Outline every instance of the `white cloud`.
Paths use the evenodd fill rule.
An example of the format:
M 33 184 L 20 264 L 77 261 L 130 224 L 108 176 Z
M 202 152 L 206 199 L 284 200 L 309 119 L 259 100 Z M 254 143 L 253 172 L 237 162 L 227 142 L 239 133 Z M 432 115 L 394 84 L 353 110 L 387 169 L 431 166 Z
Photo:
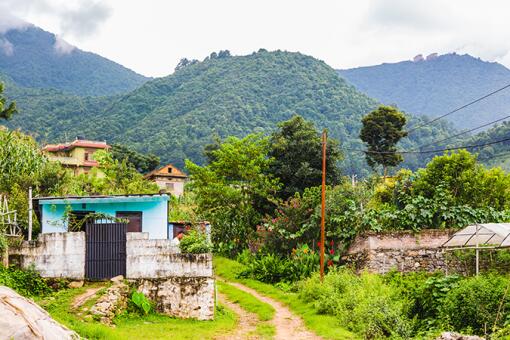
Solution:
M 8 40 L 5 38 L 0 38 L 0 48 L 5 55 L 7 56 L 11 56 L 13 53 L 14 52 L 12 43 Z
M 78 0 L 0 0 L 0 4 L 7 4 L 10 11 L 23 19 L 61 36 L 74 45 L 100 54 L 144 74 L 158 76 L 169 74 L 182 57 L 202 59 L 213 51 L 228 49 L 234 54 L 248 54 L 261 48 L 299 51 L 316 57 L 336 68 L 344 68 L 407 60 L 418 54 L 459 52 L 472 54 L 485 60 L 501 62 L 510 67 L 510 33 L 507 16 L 510 11 L 510 1 L 494 0 L 489 3 L 477 0 L 345 0 L 245 0 L 241 1 L 223 0 L 197 0 L 175 1 L 161 0 L 137 1 L 115 0 L 94 1 Z
M 55 39 L 54 48 L 57 54 L 61 55 L 65 55 L 71 53 L 75 48 L 76 47 L 70 44 L 59 36 L 55 34 Z
M 2 0 L 0 7 L 0 12 L 9 12 L 17 16 L 24 18 L 28 21 L 41 22 L 52 22 L 53 32 L 63 36 L 72 36 L 78 39 L 82 39 L 92 36 L 97 33 L 101 25 L 112 15 L 112 8 L 103 1 L 79 0 Z

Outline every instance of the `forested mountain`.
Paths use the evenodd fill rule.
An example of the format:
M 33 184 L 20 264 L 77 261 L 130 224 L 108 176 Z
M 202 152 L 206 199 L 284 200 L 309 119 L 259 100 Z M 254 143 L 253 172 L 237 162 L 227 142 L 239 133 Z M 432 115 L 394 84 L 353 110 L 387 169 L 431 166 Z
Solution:
M 4 34 L 0 34 L 0 72 L 12 78 L 15 83 L 22 87 L 55 89 L 82 96 L 91 95 L 110 95 L 129 91 L 136 88 L 149 79 L 112 61 L 93 53 L 83 51 L 66 43 L 52 34 L 34 26 L 30 25 L 24 28 L 7 30 Z
M 400 109 L 420 115 L 426 115 L 433 117 L 443 114 L 510 83 L 510 70 L 500 64 L 493 62 L 486 62 L 468 55 L 460 55 L 453 53 L 439 56 L 431 55 L 425 59 L 419 58 L 415 61 L 407 61 L 343 70 L 339 70 L 339 74 L 346 79 L 360 91 L 386 104 L 396 104 Z M 458 128 L 472 128 L 497 119 L 510 114 L 510 88 L 452 115 L 447 118 Z
M 504 122 L 474 136 L 466 138 L 461 145 L 480 145 L 494 143 L 494 144 L 472 149 L 472 151 L 479 154 L 478 160 L 489 166 L 500 166 L 505 170 L 510 171 L 510 140 L 506 140 L 510 138 L 510 122 Z M 500 143 L 497 141 L 503 141 Z
M 339 139 L 344 149 L 362 149 L 362 144 L 358 137 L 362 116 L 379 105 L 376 101 L 357 91 L 338 75 L 336 71 L 323 62 L 299 53 L 261 51 L 245 56 L 232 56 L 226 51 L 215 53 L 201 62 L 184 63 L 172 75 L 152 80 L 132 92 L 114 97 L 92 98 L 73 97 L 56 91 L 13 89 L 7 92 L 13 93 L 22 112 L 9 125 L 37 133 L 37 138 L 49 141 L 56 141 L 77 135 L 130 145 L 143 152 L 151 152 L 161 157 L 162 163 L 169 161 L 181 167 L 186 157 L 198 162 L 203 161 L 202 148 L 216 136 L 223 137 L 230 135 L 240 136 L 255 132 L 267 133 L 276 127 L 276 123 L 287 119 L 296 114 L 313 121 L 319 128 L 327 127 L 332 137 Z M 411 148 L 436 139 L 448 133 L 447 126 L 439 124 L 419 131 L 401 142 L 402 148 Z M 363 153 L 347 151 L 343 167 L 347 173 L 364 173 L 367 168 Z M 423 164 L 423 160 L 409 156 L 406 166 L 415 167 Z

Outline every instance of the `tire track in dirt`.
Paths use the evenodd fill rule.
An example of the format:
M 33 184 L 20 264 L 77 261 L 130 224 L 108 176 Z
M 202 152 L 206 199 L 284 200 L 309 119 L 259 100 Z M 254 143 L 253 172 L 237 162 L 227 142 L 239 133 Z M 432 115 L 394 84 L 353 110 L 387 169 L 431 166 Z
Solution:
M 285 340 L 294 339 L 294 340 L 323 339 L 310 331 L 307 330 L 302 319 L 293 313 L 284 305 L 280 302 L 266 296 L 260 294 L 255 290 L 243 285 L 242 284 L 228 281 L 229 284 L 252 295 L 261 301 L 270 305 L 275 309 L 274 319 L 270 321 L 275 325 L 276 333 L 274 339 L 279 340 Z
M 258 337 L 251 335 L 256 329 L 258 322 L 258 318 L 256 314 L 250 313 L 246 311 L 237 304 L 230 301 L 224 294 L 218 293 L 217 297 L 222 305 L 233 311 L 238 317 L 238 323 L 234 333 L 230 333 L 215 337 L 214 340 L 231 340 L 229 339 L 237 340 L 254 339 L 258 339 Z

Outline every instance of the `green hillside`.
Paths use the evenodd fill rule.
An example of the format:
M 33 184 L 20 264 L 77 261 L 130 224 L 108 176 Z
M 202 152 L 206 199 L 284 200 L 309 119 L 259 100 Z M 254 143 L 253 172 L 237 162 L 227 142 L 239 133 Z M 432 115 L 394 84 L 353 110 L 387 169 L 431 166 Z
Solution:
M 510 70 L 500 64 L 493 62 L 487 62 L 469 55 L 459 55 L 454 53 L 438 56 L 433 56 L 421 61 L 404 61 L 396 63 L 385 63 L 380 65 L 343 70 L 338 71 L 340 75 L 346 79 L 360 91 L 386 104 L 395 104 L 401 109 L 415 114 L 433 117 L 443 114 L 510 83 Z M 457 128 L 472 128 L 508 115 L 510 104 L 510 90 L 508 89 L 481 102 L 447 117 Z
M 154 153 L 161 157 L 162 162 L 170 161 L 181 167 L 186 157 L 198 162 L 203 161 L 202 147 L 212 141 L 214 136 L 243 135 L 254 132 L 268 133 L 278 122 L 299 114 L 312 121 L 320 128 L 328 127 L 331 136 L 339 139 L 344 148 L 362 148 L 362 144 L 358 137 L 361 117 L 377 106 L 377 102 L 357 91 L 339 76 L 336 71 L 321 61 L 301 54 L 278 51 L 272 53 L 262 50 L 250 55 L 233 57 L 226 53 L 213 54 L 201 62 L 192 63 L 179 69 L 173 75 L 152 80 L 132 92 L 114 97 L 94 98 L 78 98 L 46 90 L 12 91 L 23 113 L 10 122 L 11 126 L 34 132 L 40 139 L 55 141 L 78 135 L 131 145 L 140 151 Z M 403 148 L 412 148 L 421 143 L 429 142 L 448 133 L 445 124 L 421 130 L 401 143 Z M 347 153 L 343 166 L 347 173 L 364 173 L 367 168 L 362 152 Z M 405 165 L 413 168 L 422 164 L 424 160 L 410 157 Z
M 82 96 L 89 95 L 108 95 L 130 91 L 136 88 L 149 79 L 110 60 L 93 53 L 87 52 L 63 43 L 64 49 L 58 49 L 57 39 L 55 35 L 34 26 L 29 26 L 23 29 L 12 29 L 0 35 L 0 39 L 4 44 L 8 44 L 9 48 L 0 48 L 0 72 L 11 77 L 19 86 L 34 88 L 50 88 Z

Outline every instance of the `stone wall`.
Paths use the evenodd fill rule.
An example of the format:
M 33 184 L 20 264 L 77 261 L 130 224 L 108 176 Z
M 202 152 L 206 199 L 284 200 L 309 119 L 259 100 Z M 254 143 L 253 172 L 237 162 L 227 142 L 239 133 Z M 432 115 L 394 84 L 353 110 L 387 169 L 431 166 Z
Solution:
M 178 246 L 170 240 L 159 240 L 149 239 L 148 233 L 128 233 L 126 241 L 126 278 L 155 302 L 158 311 L 172 316 L 208 320 L 214 318 L 214 281 L 212 261 L 212 254 L 181 254 Z M 85 279 L 85 232 L 52 233 L 40 234 L 38 241 L 26 242 L 18 249 L 13 251 L 11 258 L 21 266 L 26 268 L 32 265 L 43 277 L 56 278 L 68 278 L 81 280 Z
M 82 279 L 85 277 L 85 233 L 81 232 L 65 232 L 61 233 L 55 233 L 41 234 L 37 241 L 24 241 L 20 248 L 10 248 L 10 260 L 13 264 L 17 264 L 23 268 L 28 268 L 33 266 L 43 277 L 54 278 L 59 278 Z
M 402 272 L 419 271 L 454 271 L 455 267 L 452 263 L 448 263 L 447 256 L 441 247 L 450 237 L 454 232 L 451 230 L 423 230 L 417 233 L 406 231 L 386 233 L 367 233 L 356 238 L 349 248 L 346 255 L 342 258 L 344 262 L 351 264 L 359 271 L 364 270 L 377 273 L 385 273 L 391 270 L 397 270 Z
M 126 277 L 129 279 L 178 277 L 213 277 L 212 254 L 181 254 L 178 246 L 170 240 L 158 240 L 148 239 L 148 234 L 144 233 L 128 233 L 126 251 L 127 249 L 127 268 Z
M 156 310 L 162 313 L 176 317 L 193 318 L 201 320 L 210 320 L 214 318 L 215 295 L 214 277 L 171 277 L 162 279 L 148 279 L 132 280 L 139 290 L 152 300 L 156 302 Z

